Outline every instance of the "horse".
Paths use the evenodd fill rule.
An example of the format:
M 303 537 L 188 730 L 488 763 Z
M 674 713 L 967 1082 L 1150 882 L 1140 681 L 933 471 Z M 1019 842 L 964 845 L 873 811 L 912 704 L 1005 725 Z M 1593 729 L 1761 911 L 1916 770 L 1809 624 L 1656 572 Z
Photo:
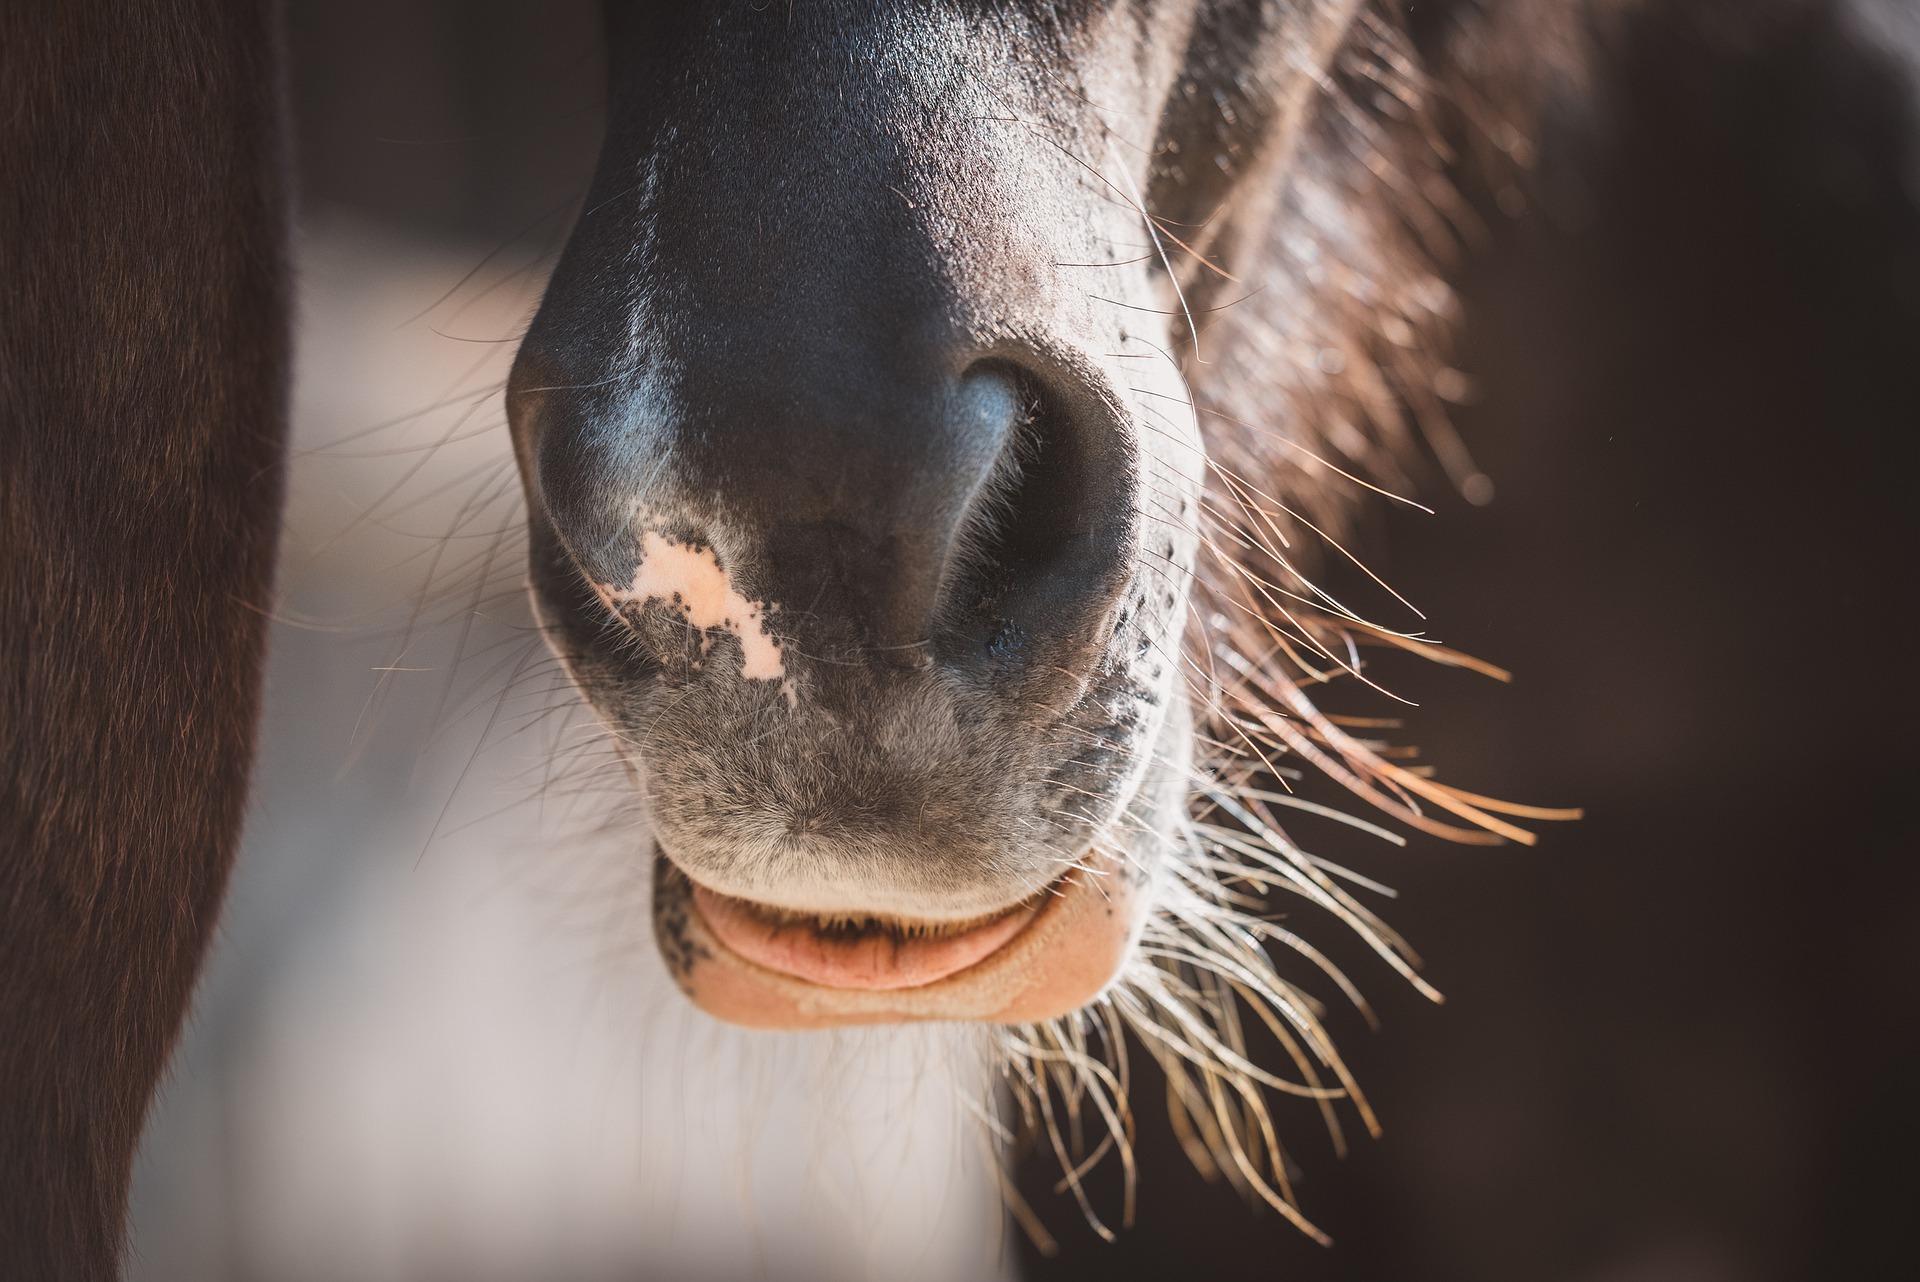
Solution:
M 1080 1090 L 1120 1137 L 1126 1102 L 1096 1058 L 1132 1032 L 1175 1081 L 1172 1103 L 1224 1171 L 1307 1230 L 1264 1122 L 1269 1090 L 1367 1109 L 1304 994 L 1272 969 L 1265 945 L 1318 954 L 1246 907 L 1249 891 L 1300 894 L 1340 918 L 1417 985 L 1411 952 L 1282 822 L 1290 762 L 1321 773 L 1403 827 L 1462 842 L 1532 841 L 1521 821 L 1571 817 L 1441 784 L 1319 707 L 1318 687 L 1367 684 L 1366 647 L 1485 667 L 1362 611 L 1320 583 L 1364 501 L 1401 498 L 1425 469 L 1481 503 L 1492 493 L 1446 416 L 1466 385 L 1448 361 L 1455 272 L 1479 217 L 1454 182 L 1470 170 L 1519 206 L 1543 115 L 1579 103 L 1592 32 L 1636 5 L 1278 0 L 647 6 L 609 2 L 607 140 L 572 235 L 521 346 L 505 399 L 527 503 L 532 597 L 553 649 L 620 749 L 648 818 L 632 852 L 653 867 L 655 940 L 688 997 L 718 1018 L 768 1028 L 954 1019 L 1003 1026 L 1027 1103 L 1073 1169 L 1050 1104 Z M 127 10 L 68 4 L 6 18 L 5 431 L 5 918 L 0 924 L 0 1161 L 10 1173 L 0 1252 L 20 1277 L 114 1277 L 132 1152 L 213 928 L 245 801 L 283 466 L 289 287 L 277 31 L 264 8 L 158 0 Z M 1245 1057 L 1239 1010 L 1271 1029 L 1297 1074 L 1284 1079 Z

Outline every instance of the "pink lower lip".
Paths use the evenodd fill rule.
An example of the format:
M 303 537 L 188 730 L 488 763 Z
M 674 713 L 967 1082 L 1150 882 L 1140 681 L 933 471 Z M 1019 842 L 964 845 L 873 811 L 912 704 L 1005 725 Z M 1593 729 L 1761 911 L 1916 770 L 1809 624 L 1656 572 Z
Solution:
M 834 989 L 891 990 L 927 985 L 979 963 L 1009 942 L 1038 914 L 1039 904 L 1023 904 L 966 931 L 934 938 L 904 938 L 881 929 L 850 935 L 826 932 L 809 923 L 775 919 L 746 902 L 711 891 L 696 884 L 691 888 L 695 905 L 713 935 L 732 952 L 761 967 Z

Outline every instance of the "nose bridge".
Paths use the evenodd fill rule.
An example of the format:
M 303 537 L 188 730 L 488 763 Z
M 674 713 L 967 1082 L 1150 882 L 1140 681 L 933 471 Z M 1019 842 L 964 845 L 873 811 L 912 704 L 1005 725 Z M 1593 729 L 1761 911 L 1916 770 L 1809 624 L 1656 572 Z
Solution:
M 768 202 L 749 230 L 714 226 L 700 201 L 661 216 L 659 232 L 665 245 L 688 244 L 702 226 L 707 246 L 732 234 L 754 237 L 753 272 L 741 272 L 738 259 L 712 268 L 703 253 L 663 269 L 680 301 L 666 342 L 677 402 L 677 482 L 717 492 L 769 524 L 837 522 L 880 542 L 946 516 L 956 494 L 967 492 L 996 453 L 1009 425 L 1011 408 L 997 420 L 983 411 L 972 366 L 984 352 L 965 324 L 961 300 L 943 284 L 943 265 L 921 227 L 875 215 L 872 192 L 841 192 L 837 219 L 827 221 Z

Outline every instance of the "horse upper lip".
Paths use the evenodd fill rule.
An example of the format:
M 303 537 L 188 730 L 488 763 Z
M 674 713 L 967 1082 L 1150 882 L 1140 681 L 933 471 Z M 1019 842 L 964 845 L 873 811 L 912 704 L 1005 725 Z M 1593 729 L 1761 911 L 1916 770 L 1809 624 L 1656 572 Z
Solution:
M 959 923 L 868 917 L 834 920 L 783 911 L 713 891 L 694 881 L 691 898 L 714 938 L 745 960 L 771 970 L 831 988 L 873 990 L 906 989 L 929 984 L 984 961 L 1014 939 L 1039 915 L 1049 897 L 1046 890 L 997 913 Z

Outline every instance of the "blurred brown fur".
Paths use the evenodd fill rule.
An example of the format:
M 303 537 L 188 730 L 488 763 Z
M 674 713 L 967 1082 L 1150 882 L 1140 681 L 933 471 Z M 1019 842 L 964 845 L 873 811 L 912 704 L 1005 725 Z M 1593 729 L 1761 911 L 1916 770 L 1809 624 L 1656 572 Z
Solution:
M 26 3 L 0 16 L 0 612 L 0 1173 L 0 1273 L 13 1280 L 116 1277 L 128 1178 L 140 1128 L 212 933 L 245 802 L 278 514 L 288 343 L 280 116 L 273 35 L 265 6 L 156 0 L 139 4 Z

